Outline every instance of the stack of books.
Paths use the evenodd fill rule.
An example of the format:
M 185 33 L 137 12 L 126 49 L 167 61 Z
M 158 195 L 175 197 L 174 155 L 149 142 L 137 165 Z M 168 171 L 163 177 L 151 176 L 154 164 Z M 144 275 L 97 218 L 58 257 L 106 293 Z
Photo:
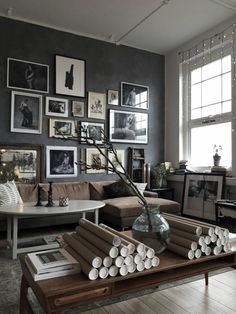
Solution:
M 226 168 L 221 166 L 212 166 L 211 168 L 211 172 L 216 173 L 226 173 Z
M 58 249 L 50 250 L 31 253 L 27 253 L 25 261 L 27 266 L 35 281 L 52 278 L 59 277 L 71 274 L 80 273 L 81 269 L 79 261 L 77 260 L 64 249 L 60 248 Z

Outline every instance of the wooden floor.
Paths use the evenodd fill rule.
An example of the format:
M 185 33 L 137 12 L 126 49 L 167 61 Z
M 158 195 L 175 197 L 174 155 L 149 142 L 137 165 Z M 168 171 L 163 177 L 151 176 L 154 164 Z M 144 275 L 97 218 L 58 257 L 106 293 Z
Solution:
M 203 279 L 195 281 L 185 284 L 150 294 L 136 298 L 105 306 L 101 308 L 83 312 L 85 314 L 105 314 L 112 313 L 110 314 L 136 313 L 151 314 L 155 313 L 162 314 L 171 314 L 169 313 L 180 314 L 190 313 L 199 314 L 236 314 L 236 270 L 232 270 L 209 278 L 209 285 L 205 286 Z

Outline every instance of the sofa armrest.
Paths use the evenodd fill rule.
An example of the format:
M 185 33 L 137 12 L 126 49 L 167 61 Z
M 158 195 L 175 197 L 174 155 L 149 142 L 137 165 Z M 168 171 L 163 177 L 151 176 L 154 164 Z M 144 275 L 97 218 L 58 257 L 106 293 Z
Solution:
M 151 197 L 158 198 L 158 193 L 157 192 L 149 191 L 144 191 L 143 193 L 145 197 Z

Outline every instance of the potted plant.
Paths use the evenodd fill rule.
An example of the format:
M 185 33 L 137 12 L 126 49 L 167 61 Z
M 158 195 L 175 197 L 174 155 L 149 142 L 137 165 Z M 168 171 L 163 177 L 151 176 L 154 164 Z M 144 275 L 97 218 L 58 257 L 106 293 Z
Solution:
M 152 170 L 152 180 L 153 186 L 160 188 L 167 187 L 167 176 L 169 172 L 168 171 L 166 168 L 165 163 L 159 163 L 161 164 L 157 164 Z
M 221 158 L 222 147 L 221 145 L 217 145 L 215 144 L 213 148 L 213 156 L 214 166 L 219 166 Z

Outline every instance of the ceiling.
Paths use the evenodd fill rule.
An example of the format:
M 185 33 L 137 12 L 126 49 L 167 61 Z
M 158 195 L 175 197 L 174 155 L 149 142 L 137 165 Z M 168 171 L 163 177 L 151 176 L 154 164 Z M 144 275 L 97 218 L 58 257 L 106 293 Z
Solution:
M 111 42 L 139 48 L 161 54 L 165 54 L 224 21 L 235 16 L 236 12 L 236 0 L 123 0 L 0 0 L 0 15 L 11 18 L 58 29 L 81 35 Z M 143 20 L 145 20 L 130 33 L 122 39 L 120 38 Z M 154 9 L 158 9 L 150 17 L 146 18 Z

